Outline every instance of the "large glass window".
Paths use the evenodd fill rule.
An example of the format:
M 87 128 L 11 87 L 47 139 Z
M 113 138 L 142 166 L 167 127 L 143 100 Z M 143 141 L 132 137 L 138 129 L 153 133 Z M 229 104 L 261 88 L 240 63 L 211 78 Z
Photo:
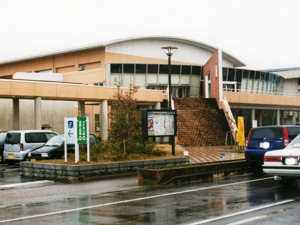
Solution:
M 133 75 L 134 71 L 134 64 L 124 64 L 123 69 L 124 67 L 124 73 L 132 73 Z
M 195 75 L 200 75 L 201 70 L 200 66 L 192 66 L 192 74 Z
M 146 72 L 146 64 L 136 64 L 136 69 L 135 67 L 136 71 L 134 72 L 138 73 L 142 73 L 145 74 Z
M 148 73 L 153 74 L 158 74 L 158 65 L 156 64 L 149 64 L 148 67 Z
M 228 76 L 228 80 L 226 81 L 235 81 L 235 71 L 237 70 L 229 68 Z
M 111 73 L 122 73 L 122 64 L 111 64 Z
M 182 66 L 181 73 L 182 74 L 187 75 L 191 74 L 191 66 Z

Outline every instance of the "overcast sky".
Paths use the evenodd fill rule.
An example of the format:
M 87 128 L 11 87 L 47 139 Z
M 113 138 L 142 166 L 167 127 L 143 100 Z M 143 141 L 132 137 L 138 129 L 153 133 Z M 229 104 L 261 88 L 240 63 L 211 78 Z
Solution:
M 123 38 L 158 35 L 159 36 L 172 36 L 190 39 L 210 45 L 223 50 L 245 63 L 249 69 L 269 69 L 295 67 L 300 67 L 299 55 L 300 51 L 300 0 L 294 0 L 164 0 L 65 0 L 0 0 L 0 62 L 13 59 L 93 44 Z

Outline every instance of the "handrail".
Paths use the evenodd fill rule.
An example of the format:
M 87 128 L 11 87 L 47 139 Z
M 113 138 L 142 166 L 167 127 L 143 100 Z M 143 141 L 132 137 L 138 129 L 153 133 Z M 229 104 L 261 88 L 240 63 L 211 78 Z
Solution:
M 242 89 L 226 88 L 227 87 L 223 88 L 223 91 L 230 92 L 248 93 L 255 94 L 272 95 L 288 96 L 293 97 L 300 97 L 300 94 L 296 93 L 288 92 L 276 92 L 266 91 L 252 90 Z

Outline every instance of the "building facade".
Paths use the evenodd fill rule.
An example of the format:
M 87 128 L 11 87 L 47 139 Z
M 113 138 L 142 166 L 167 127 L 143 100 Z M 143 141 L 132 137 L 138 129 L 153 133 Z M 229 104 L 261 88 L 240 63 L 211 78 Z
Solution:
M 219 101 L 226 98 L 235 117 L 242 115 L 246 117 L 248 126 L 251 126 L 252 120 L 258 120 L 259 125 L 264 125 L 290 123 L 297 123 L 300 109 L 299 98 L 291 95 L 285 96 L 287 86 L 293 86 L 296 79 L 297 86 L 291 91 L 297 94 L 299 90 L 297 77 L 291 78 L 277 71 L 258 71 L 243 69 L 244 63 L 222 50 L 197 41 L 173 37 L 141 37 L 112 41 L 89 46 L 7 61 L 0 63 L 0 91 L 1 113 L 0 130 L 44 128 L 51 128 L 59 133 L 63 133 L 63 118 L 81 115 L 89 116 L 91 132 L 99 134 L 103 139 L 107 138 L 107 129 L 108 125 L 107 116 L 109 105 L 115 90 L 115 82 L 119 82 L 124 89 L 128 88 L 130 84 L 141 87 L 135 97 L 136 97 L 140 109 L 151 108 L 159 109 L 167 106 L 168 70 L 168 64 L 167 57 L 161 48 L 167 46 L 176 46 L 178 49 L 172 57 L 172 98 L 215 98 Z M 284 120 L 293 114 L 293 121 Z

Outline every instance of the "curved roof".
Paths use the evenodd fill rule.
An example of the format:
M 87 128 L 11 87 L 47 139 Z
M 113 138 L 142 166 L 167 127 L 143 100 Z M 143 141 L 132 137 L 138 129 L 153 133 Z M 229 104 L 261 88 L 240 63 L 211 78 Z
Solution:
M 165 36 L 147 36 L 143 37 L 134 37 L 115 40 L 103 42 L 98 43 L 84 46 L 61 50 L 40 54 L 29 56 L 11 60 L 4 61 L 0 62 L 0 64 L 5 64 L 14 62 L 19 61 L 26 60 L 43 57 L 60 54 L 67 53 L 84 50 L 101 47 L 103 47 L 117 43 L 118 43 L 137 40 L 164 40 L 175 41 L 191 45 L 200 48 L 202 48 L 211 52 L 214 53 L 218 48 L 209 45 L 201 42 L 184 38 Z M 227 60 L 232 63 L 235 67 L 245 66 L 246 64 L 224 51 L 222 51 L 223 53 L 223 58 Z

